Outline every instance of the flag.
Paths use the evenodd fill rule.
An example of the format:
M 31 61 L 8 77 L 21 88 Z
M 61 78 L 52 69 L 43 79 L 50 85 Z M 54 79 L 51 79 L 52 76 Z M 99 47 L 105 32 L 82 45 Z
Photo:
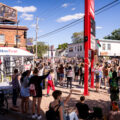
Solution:
M 97 41 L 97 46 L 100 47 L 101 47 L 100 41 L 98 39 Z

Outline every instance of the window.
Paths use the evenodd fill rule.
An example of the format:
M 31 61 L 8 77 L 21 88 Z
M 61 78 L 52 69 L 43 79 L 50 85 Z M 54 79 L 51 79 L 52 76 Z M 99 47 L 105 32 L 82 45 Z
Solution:
M 80 51 L 82 51 L 82 46 L 80 46 Z
M 70 47 L 69 50 L 69 52 L 73 52 L 73 47 Z
M 108 44 L 108 50 L 111 50 L 111 44 Z
M 76 48 L 75 46 L 75 50 L 76 52 Z
M 102 47 L 103 50 L 107 49 L 106 48 L 105 44 L 103 44 Z
M 79 45 L 78 47 L 78 52 L 79 50 Z
M 5 36 L 2 34 L 0 34 L 0 43 L 5 43 Z
M 20 36 L 18 35 L 15 35 L 15 44 L 17 40 L 16 41 L 17 37 L 18 36 L 18 43 L 20 43 Z

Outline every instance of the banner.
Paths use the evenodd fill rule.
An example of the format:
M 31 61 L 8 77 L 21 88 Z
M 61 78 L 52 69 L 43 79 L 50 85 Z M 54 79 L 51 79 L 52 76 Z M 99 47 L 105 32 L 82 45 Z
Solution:
M 17 10 L 15 10 L 15 9 L 5 5 L 1 3 L 0 4 L 0 21 L 3 22 L 12 22 L 16 23 L 17 21 Z

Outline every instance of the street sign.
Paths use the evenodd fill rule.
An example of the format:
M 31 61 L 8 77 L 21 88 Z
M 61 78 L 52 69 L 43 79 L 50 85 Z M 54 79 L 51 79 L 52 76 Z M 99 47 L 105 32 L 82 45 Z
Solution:
M 90 0 L 90 12 L 93 18 L 94 18 L 95 15 L 94 10 L 94 0 Z
M 91 33 L 91 49 L 94 50 L 96 49 L 96 45 L 95 36 L 94 37 Z
M 33 46 L 33 38 L 28 38 L 27 41 L 27 46 Z
M 95 50 L 96 48 L 95 35 L 96 37 L 95 33 L 96 35 L 95 26 L 95 22 L 93 18 L 91 16 L 90 18 L 90 29 L 91 27 L 90 32 L 90 48 L 91 50 Z

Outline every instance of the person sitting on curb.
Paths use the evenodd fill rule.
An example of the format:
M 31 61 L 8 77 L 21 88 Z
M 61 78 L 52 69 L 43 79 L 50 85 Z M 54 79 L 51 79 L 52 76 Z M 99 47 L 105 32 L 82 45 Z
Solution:
M 76 108 L 77 114 L 80 119 L 86 119 L 92 117 L 92 114 L 90 110 L 88 105 L 86 104 L 85 103 L 85 98 L 86 97 L 82 96 L 81 95 L 80 100 L 76 105 Z
M 63 102 L 62 98 L 61 100 L 62 92 L 59 90 L 55 90 L 52 95 L 54 99 L 54 101 L 50 103 L 49 108 L 49 109 L 46 113 L 47 120 L 51 120 L 55 119 L 58 120 L 56 119 L 61 120 L 68 120 L 69 117 L 69 120 L 79 120 L 76 113 L 74 112 L 73 112 L 68 115 L 65 114 L 64 106 L 67 104 L 70 99 L 72 92 L 72 90 L 70 90 L 70 93 Z M 50 113 L 53 113 L 49 111 L 51 110 L 55 112 L 54 113 L 53 115 Z

